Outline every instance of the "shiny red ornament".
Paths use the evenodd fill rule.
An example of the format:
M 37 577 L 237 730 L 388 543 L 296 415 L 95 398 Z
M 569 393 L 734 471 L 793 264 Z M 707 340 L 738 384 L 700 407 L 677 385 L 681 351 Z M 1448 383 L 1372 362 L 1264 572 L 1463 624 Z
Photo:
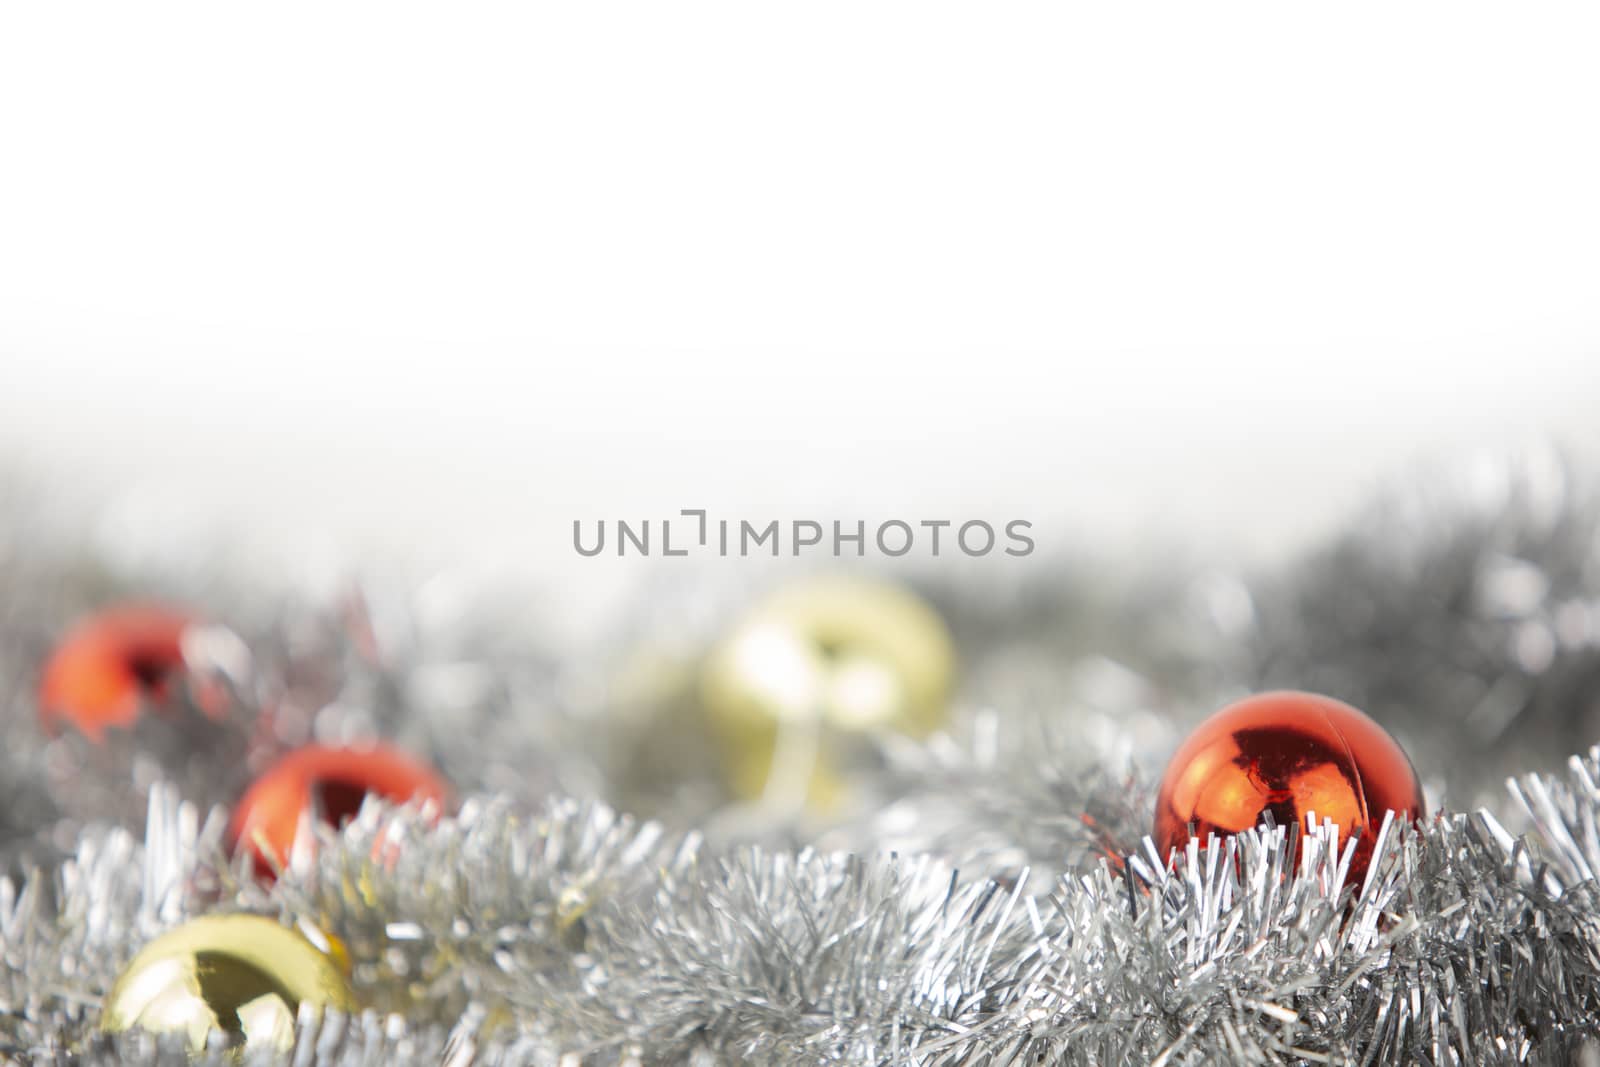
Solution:
M 336 827 L 355 817 L 369 793 L 394 802 L 433 801 L 442 808 L 449 802 L 450 787 L 430 766 L 386 744 L 356 748 L 309 745 L 285 754 L 249 787 L 234 810 L 228 834 L 235 849 L 247 849 L 254 855 L 258 872 L 265 876 L 287 863 L 302 825 L 314 819 Z
M 91 739 L 100 741 L 109 727 L 132 728 L 147 704 L 163 705 L 175 698 L 175 687 L 186 671 L 184 636 L 200 622 L 192 612 L 168 605 L 132 603 L 109 607 L 77 623 L 59 642 L 44 667 L 39 693 L 40 720 L 48 731 L 68 722 Z M 220 720 L 226 709 L 226 696 L 214 684 L 196 686 L 195 699 L 209 717 Z
M 1224 836 L 1256 826 L 1269 810 L 1278 825 L 1305 824 L 1307 813 L 1313 813 L 1318 823 L 1330 818 L 1339 828 L 1341 849 L 1352 834 L 1359 834 L 1347 881 L 1360 885 L 1370 861 L 1374 839 L 1387 811 L 1394 810 L 1397 822 L 1411 821 L 1425 814 L 1420 782 L 1405 752 L 1384 729 L 1356 708 L 1334 699 L 1305 692 L 1283 691 L 1255 695 L 1223 709 L 1199 725 L 1180 746 L 1163 775 L 1157 801 L 1153 837 L 1163 856 L 1187 843 L 1191 831 L 1203 843 L 1209 833 Z

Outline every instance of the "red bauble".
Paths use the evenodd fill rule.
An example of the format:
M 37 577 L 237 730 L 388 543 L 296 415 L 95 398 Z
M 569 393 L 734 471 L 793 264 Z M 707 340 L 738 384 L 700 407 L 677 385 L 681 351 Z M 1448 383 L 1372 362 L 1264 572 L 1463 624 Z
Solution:
M 56 646 L 44 669 L 39 692 L 40 717 L 47 731 L 68 722 L 93 740 L 101 740 L 107 727 L 132 728 L 147 703 L 164 704 L 173 699 L 175 684 L 185 672 L 184 637 L 199 622 L 192 612 L 166 605 L 133 603 L 109 607 L 77 623 Z M 193 694 L 204 711 L 212 718 L 221 718 L 226 704 L 224 694 L 213 685 Z
M 1360 834 L 1347 881 L 1360 884 L 1370 861 L 1374 838 L 1387 812 L 1393 810 L 1399 823 L 1424 815 L 1420 782 L 1406 754 L 1385 730 L 1357 709 L 1332 698 L 1286 690 L 1253 696 L 1227 707 L 1200 724 L 1178 749 L 1163 775 L 1157 801 L 1153 837 L 1163 856 L 1187 843 L 1191 830 L 1203 843 L 1208 834 L 1227 835 L 1255 826 L 1269 810 L 1278 825 L 1301 824 L 1311 812 L 1319 823 L 1329 818 L 1339 827 L 1341 849 L 1351 834 Z
M 415 800 L 432 801 L 442 807 L 448 803 L 450 788 L 432 768 L 390 746 L 347 748 L 311 745 L 289 752 L 257 779 L 245 793 L 234 811 L 228 834 L 235 847 L 247 849 L 254 855 L 258 872 L 265 875 L 288 861 L 302 823 L 317 819 L 337 827 L 356 815 L 368 793 L 399 803 Z

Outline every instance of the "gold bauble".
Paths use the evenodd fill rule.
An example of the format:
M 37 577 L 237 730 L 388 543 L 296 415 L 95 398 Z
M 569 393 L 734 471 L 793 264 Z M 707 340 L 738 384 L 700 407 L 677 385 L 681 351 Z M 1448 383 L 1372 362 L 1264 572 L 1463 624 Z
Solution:
M 269 918 L 244 913 L 196 918 L 154 939 L 133 958 L 108 994 L 102 1011 L 101 1028 L 110 1032 L 138 1029 L 159 1033 L 185 1033 L 195 1051 L 204 1050 L 211 1030 L 220 1030 L 248 1048 L 288 1049 L 293 1046 L 296 1015 L 302 1003 L 350 1012 L 354 1003 L 347 982 L 335 963 L 304 937 Z
M 731 789 L 746 800 L 786 793 L 820 810 L 830 807 L 842 789 L 843 751 L 864 734 L 887 731 L 921 737 L 943 726 L 954 670 L 954 650 L 944 622 L 924 601 L 897 585 L 864 579 L 831 577 L 797 582 L 781 588 L 756 606 L 708 657 L 702 679 L 702 702 L 710 727 L 719 744 Z

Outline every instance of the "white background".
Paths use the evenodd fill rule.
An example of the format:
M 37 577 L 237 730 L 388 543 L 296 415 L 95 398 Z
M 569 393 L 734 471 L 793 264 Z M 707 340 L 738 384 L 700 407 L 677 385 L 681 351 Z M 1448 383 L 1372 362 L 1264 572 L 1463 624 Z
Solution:
M 174 545 L 219 538 L 282 558 L 463 559 L 596 583 L 616 562 L 574 560 L 569 522 L 705 506 L 737 517 L 1035 517 L 1044 539 L 1173 535 L 1211 552 L 1283 552 L 1336 520 L 1377 481 L 1420 457 L 1550 435 L 1595 454 L 1600 376 L 1600 15 L 1585 5 L 1132 5 L 750 4 L 16 6 L 0 19 L 0 462 L 99 503 L 117 534 Z

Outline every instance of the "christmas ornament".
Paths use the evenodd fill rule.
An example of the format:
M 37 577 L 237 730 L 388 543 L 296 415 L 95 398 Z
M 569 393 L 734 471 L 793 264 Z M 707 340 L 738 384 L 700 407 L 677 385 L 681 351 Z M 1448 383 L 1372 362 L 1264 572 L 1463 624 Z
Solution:
M 130 728 L 138 718 L 145 703 L 167 705 L 175 696 L 174 687 L 188 665 L 186 649 L 203 630 L 194 613 L 168 605 L 131 603 L 111 607 L 82 620 L 59 642 L 44 668 L 39 694 L 41 722 L 51 731 L 64 721 L 97 741 L 108 727 Z M 191 695 L 206 714 L 216 720 L 226 711 L 226 691 L 209 671 L 191 678 Z
M 709 657 L 685 657 L 685 608 L 748 580 L 745 569 L 699 574 L 670 567 L 682 597 L 652 586 L 631 603 L 616 647 L 656 646 L 679 672 L 617 717 L 610 655 L 575 656 L 556 628 L 517 628 L 475 592 L 381 598 L 376 664 L 312 606 L 196 572 L 183 583 L 255 598 L 211 615 L 259 620 L 257 670 L 245 698 L 275 710 L 268 744 L 393 729 L 416 739 L 473 798 L 452 815 L 403 808 L 292 845 L 291 877 L 237 881 L 216 865 L 230 826 L 215 801 L 238 798 L 244 762 L 205 736 L 240 724 L 145 714 L 96 745 L 76 730 L 47 738 L 27 688 L 46 636 L 104 581 L 104 563 L 31 548 L 7 524 L 30 508 L 0 509 L 0 768 L 5 836 L 0 849 L 0 1061 L 114 1067 L 173 1062 L 173 1046 L 232 1022 L 239 1048 L 196 1056 L 205 1063 L 293 1063 L 300 1067 L 544 1063 L 974 1064 L 1600 1064 L 1600 754 L 1565 739 L 1593 737 L 1600 619 L 1589 479 L 1485 501 L 1482 522 L 1430 509 L 1248 583 L 1228 570 L 1100 567 L 1079 553 L 1016 570 L 944 568 L 923 578 L 963 648 L 962 712 L 919 741 L 914 726 L 851 726 L 813 705 L 815 760 L 764 753 L 767 763 L 810 768 L 800 792 L 847 779 L 855 804 L 814 823 L 762 804 L 732 806 L 710 760 Z M 1430 783 L 1451 774 L 1452 811 L 1382 832 L 1373 774 L 1348 730 L 1303 766 L 1357 764 L 1370 846 L 1363 880 L 1349 876 L 1355 845 L 1319 799 L 1316 826 L 1249 826 L 1207 847 L 1160 852 L 1150 834 L 1159 757 L 1175 749 L 1173 707 L 1220 706 L 1211 694 L 1268 690 L 1286 681 L 1347 695 L 1407 740 Z M 101 1033 L 100 1004 L 152 928 L 215 910 L 271 915 L 292 930 L 336 929 L 348 946 L 361 1013 L 301 1011 L 285 1053 L 290 1001 L 275 991 L 193 1015 L 150 1007 L 137 1028 Z M 595 798 L 626 796 L 636 765 L 615 758 L 654 711 L 693 742 L 661 751 L 660 826 L 620 818 Z M 44 765 L 83 750 L 103 765 L 47 780 Z M 153 1001 L 206 1000 L 215 968 Z M 185 635 L 184 691 L 208 656 Z M 51 807 L 24 806 L 12 797 L 44 788 Z M 178 1033 L 147 1033 L 174 1014 Z
M 1331 698 L 1292 690 L 1259 694 L 1226 707 L 1199 725 L 1180 746 L 1164 773 L 1158 794 L 1153 838 L 1164 856 L 1183 845 L 1192 834 L 1203 842 L 1210 834 L 1224 836 L 1254 827 L 1269 811 L 1278 826 L 1305 826 L 1309 815 L 1318 823 L 1330 819 L 1339 829 L 1341 847 L 1353 835 L 1358 838 L 1348 878 L 1358 884 L 1365 874 L 1376 834 L 1387 812 L 1393 811 L 1398 822 L 1408 822 L 1424 814 L 1421 786 L 1407 756 L 1390 735 L 1359 710 Z
M 369 793 L 397 803 L 431 801 L 443 808 L 451 793 L 448 785 L 432 768 L 392 747 L 383 745 L 362 748 L 309 745 L 288 753 L 259 777 L 244 794 L 234 811 L 228 834 L 235 848 L 248 848 L 255 857 L 258 872 L 265 876 L 287 864 L 303 829 L 314 820 L 337 827 L 355 816 Z
M 105 999 L 101 1019 L 101 1029 L 111 1032 L 139 1029 L 159 1033 L 184 1033 L 195 1050 L 204 1050 L 212 1030 L 222 1031 L 249 1050 L 267 1049 L 286 1050 L 293 1045 L 296 1015 L 303 1004 L 349 1012 L 354 1004 L 347 982 L 336 965 L 307 938 L 269 918 L 245 913 L 198 917 L 154 939 L 131 960 Z
M 702 676 L 702 703 L 712 731 L 719 743 L 728 782 L 735 793 L 747 799 L 761 797 L 785 805 L 804 800 L 824 809 L 837 796 L 851 738 L 882 730 L 922 737 L 942 725 L 954 668 L 954 652 L 943 621 L 927 604 L 903 588 L 883 582 L 838 577 L 807 580 L 783 587 L 759 604 L 710 655 Z

